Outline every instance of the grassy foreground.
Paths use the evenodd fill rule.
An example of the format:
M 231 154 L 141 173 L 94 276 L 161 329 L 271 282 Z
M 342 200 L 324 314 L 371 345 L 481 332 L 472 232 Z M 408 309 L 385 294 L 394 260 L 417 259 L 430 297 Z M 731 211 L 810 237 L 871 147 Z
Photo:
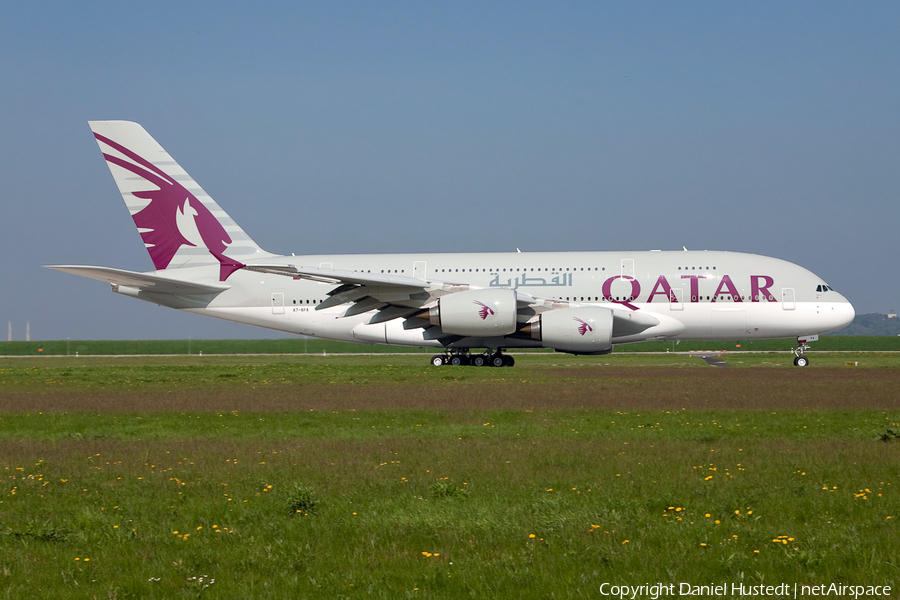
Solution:
M 0 598 L 597 598 L 603 583 L 638 585 L 652 583 L 807 584 L 891 585 L 894 598 L 900 588 L 900 495 L 900 375 L 892 357 L 883 357 L 877 368 L 847 368 L 844 356 L 818 359 L 806 370 L 752 363 L 752 368 L 713 369 L 698 359 L 662 356 L 659 363 L 613 362 L 615 356 L 594 358 L 528 357 L 512 369 L 429 368 L 417 357 L 331 359 L 164 359 L 13 359 L 0 363 Z
M 279 339 L 239 340 L 88 340 L 23 341 L 0 342 L 0 356 L 26 356 L 49 355 L 61 356 L 173 354 L 178 355 L 221 354 L 314 354 L 357 353 L 390 353 L 433 354 L 436 350 L 398 346 L 354 343 L 292 337 Z M 785 352 L 796 348 L 796 339 L 782 339 L 741 341 L 737 340 L 689 341 L 677 343 L 670 341 L 643 342 L 617 345 L 616 352 L 685 352 L 707 350 Z M 900 351 L 900 336 L 831 336 L 823 337 L 812 345 L 815 350 L 831 352 Z M 552 350 L 532 349 L 528 352 L 544 352 L 552 354 Z

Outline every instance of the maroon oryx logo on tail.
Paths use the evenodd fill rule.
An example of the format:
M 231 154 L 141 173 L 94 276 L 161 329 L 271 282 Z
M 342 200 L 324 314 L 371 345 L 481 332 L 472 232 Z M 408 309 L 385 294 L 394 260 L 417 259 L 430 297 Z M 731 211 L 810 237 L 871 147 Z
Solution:
M 579 334 L 582 336 L 586 335 L 587 332 L 592 332 L 593 328 L 586 322 L 579 318 L 575 317 L 572 319 L 580 323 L 578 330 Z
M 481 306 L 481 308 L 479 311 L 479 315 L 482 320 L 486 320 L 488 316 L 493 316 L 496 312 L 487 305 L 479 301 L 473 301 L 474 304 Z
M 133 219 L 140 232 L 156 269 L 162 270 L 167 268 L 175 255 L 182 246 L 204 246 L 220 263 L 220 279 L 224 280 L 234 271 L 244 265 L 225 256 L 224 252 L 232 241 L 222 225 L 204 204 L 172 177 L 146 159 L 118 143 L 95 132 L 96 139 L 125 156 L 128 160 L 103 152 L 107 161 L 127 170 L 156 188 L 131 192 L 135 197 L 149 200 L 149 205 L 133 214 Z

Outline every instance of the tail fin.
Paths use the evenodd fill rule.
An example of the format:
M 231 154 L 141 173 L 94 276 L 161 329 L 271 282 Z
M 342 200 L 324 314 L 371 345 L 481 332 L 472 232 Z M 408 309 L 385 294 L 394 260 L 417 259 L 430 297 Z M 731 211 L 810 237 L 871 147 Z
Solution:
M 223 280 L 246 261 L 270 255 L 262 250 L 171 157 L 138 123 L 125 121 L 91 121 L 90 125 L 115 181 L 131 214 L 156 269 L 160 270 L 220 263 L 220 280 Z

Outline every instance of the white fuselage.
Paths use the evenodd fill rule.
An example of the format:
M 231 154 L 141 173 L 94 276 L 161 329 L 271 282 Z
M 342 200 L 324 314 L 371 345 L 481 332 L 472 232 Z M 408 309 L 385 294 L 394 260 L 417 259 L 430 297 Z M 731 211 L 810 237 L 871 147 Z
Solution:
M 829 289 L 822 279 L 800 266 L 774 258 L 749 254 L 712 251 L 648 252 L 492 253 L 293 256 L 278 258 L 291 264 L 376 274 L 394 274 L 481 288 L 504 288 L 568 303 L 573 307 L 595 305 L 654 315 L 661 323 L 638 334 L 615 337 L 613 343 L 660 339 L 750 339 L 804 336 L 836 331 L 850 323 L 855 315 L 852 305 L 840 294 Z M 374 311 L 346 317 L 347 304 L 316 311 L 336 285 L 269 274 L 237 270 L 226 282 L 232 287 L 202 307 L 174 306 L 196 313 L 282 331 L 344 341 L 439 347 L 447 343 L 429 337 L 428 329 L 405 327 L 403 318 L 370 324 Z M 540 343 L 514 337 L 497 338 L 466 338 L 452 342 L 451 347 L 540 347 Z M 191 267 L 191 280 L 203 281 L 201 271 L 207 270 L 209 282 L 217 281 L 218 270 L 212 267 Z M 144 299 L 158 301 L 150 295 L 141 294 Z
M 393 344 L 447 349 L 444 356 L 432 356 L 433 365 L 460 364 L 510 366 L 515 362 L 501 353 L 504 348 L 543 347 L 576 354 L 606 354 L 615 343 L 676 339 L 734 339 L 798 337 L 797 366 L 809 364 L 802 354 L 807 337 L 840 329 L 851 322 L 855 313 L 849 302 L 810 271 L 784 260 L 748 254 L 723 252 L 548 252 L 291 256 L 274 255 L 262 249 L 137 122 L 112 120 L 90 122 L 91 130 L 156 270 L 146 273 L 90 265 L 51 265 L 53 269 L 109 283 L 115 292 L 181 310 L 292 333 L 353 342 Z M 468 356 L 471 348 L 487 348 L 485 355 Z

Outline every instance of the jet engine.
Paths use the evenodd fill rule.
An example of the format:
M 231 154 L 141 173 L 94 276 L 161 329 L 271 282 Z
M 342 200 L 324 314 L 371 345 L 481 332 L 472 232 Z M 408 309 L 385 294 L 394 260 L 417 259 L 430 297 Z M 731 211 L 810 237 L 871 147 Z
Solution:
M 533 321 L 523 328 L 521 332 L 530 334 L 532 338 L 541 341 L 543 347 L 553 348 L 560 351 L 578 354 L 604 354 L 612 351 L 613 311 L 602 307 L 580 307 L 547 311 L 540 314 L 537 321 Z
M 507 289 L 479 289 L 449 294 L 440 297 L 437 304 L 429 309 L 427 317 L 432 324 L 440 326 L 444 332 L 456 335 L 478 337 L 489 337 L 510 335 L 516 331 L 517 300 L 515 291 Z

